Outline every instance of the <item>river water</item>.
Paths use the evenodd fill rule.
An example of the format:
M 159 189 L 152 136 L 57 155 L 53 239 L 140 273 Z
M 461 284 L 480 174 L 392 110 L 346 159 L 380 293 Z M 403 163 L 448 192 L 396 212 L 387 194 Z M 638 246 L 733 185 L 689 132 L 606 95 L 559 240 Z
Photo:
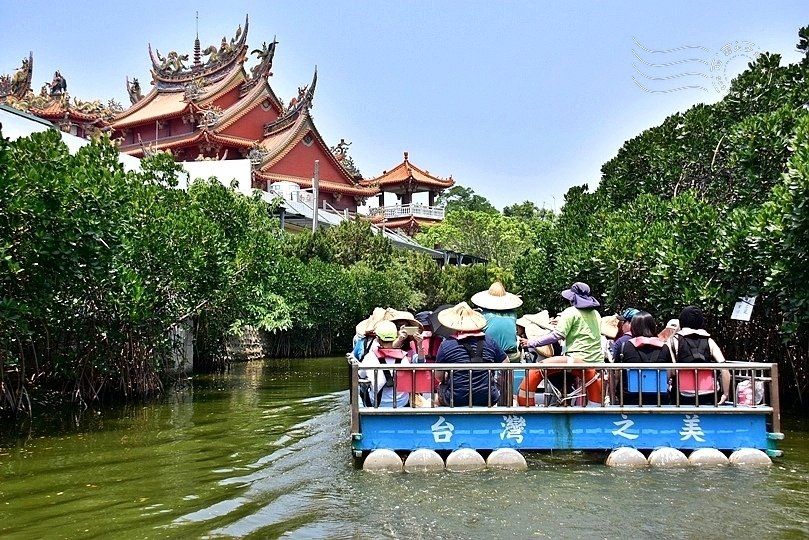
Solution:
M 760 537 L 803 538 L 809 536 L 809 424 L 801 419 L 785 418 L 785 456 L 766 469 L 615 470 L 603 465 L 604 455 L 578 453 L 528 454 L 529 471 L 375 475 L 354 468 L 350 457 L 347 376 L 344 358 L 258 362 L 234 365 L 227 375 L 193 377 L 187 388 L 176 390 L 157 403 L 59 413 L 2 433 L 0 440 L 0 537 L 5 538 L 400 538 L 718 538 Z

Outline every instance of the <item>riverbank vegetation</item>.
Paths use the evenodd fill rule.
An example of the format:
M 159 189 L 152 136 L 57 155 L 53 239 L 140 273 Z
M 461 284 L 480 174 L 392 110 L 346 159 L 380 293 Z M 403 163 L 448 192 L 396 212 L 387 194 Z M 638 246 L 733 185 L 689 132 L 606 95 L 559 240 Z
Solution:
M 603 165 L 601 183 L 592 192 L 584 185 L 569 189 L 559 215 L 551 216 L 527 202 L 507 208 L 501 216 L 482 210 L 461 210 L 419 237 L 426 241 L 444 240 L 447 248 L 459 248 L 469 241 L 487 245 L 489 258 L 506 263 L 516 291 L 524 295 L 526 311 L 561 309 L 558 292 L 577 280 L 586 281 L 604 301 L 606 312 L 630 306 L 648 310 L 662 320 L 676 316 L 684 305 L 699 304 L 710 316 L 709 326 L 729 358 L 779 362 L 783 394 L 789 404 L 803 408 L 809 386 L 809 91 L 809 27 L 800 30 L 798 47 L 805 57 L 793 65 L 782 65 L 780 55 L 764 53 L 732 82 L 724 99 L 714 105 L 697 105 L 626 142 L 613 159 Z M 730 320 L 734 304 L 744 296 L 756 296 L 751 322 Z M 511 244 L 498 235 L 528 244 L 511 265 Z M 515 238 L 510 231 L 527 223 L 532 233 Z M 466 192 L 455 199 L 461 205 L 474 199 Z M 518 224 L 506 214 L 519 211 Z M 498 246 L 510 246 L 505 253 L 498 253 Z M 461 215 L 464 227 L 453 225 Z
M 55 129 L 11 142 L 0 139 L 0 327 L 0 408 L 7 413 L 31 410 L 29 389 L 48 390 L 82 403 L 108 396 L 143 396 L 159 392 L 176 367 L 176 331 L 193 330 L 195 370 L 223 369 L 227 361 L 226 338 L 248 324 L 269 334 L 270 352 L 276 356 L 329 354 L 349 347 L 355 323 L 380 304 L 413 309 L 446 299 L 458 301 L 488 284 L 487 268 L 473 267 L 441 272 L 431 258 L 394 249 L 388 240 L 373 234 L 368 223 L 356 220 L 315 234 L 288 235 L 281 230 L 275 208 L 257 196 L 250 199 L 215 179 L 194 181 L 187 190 L 175 189 L 179 170 L 169 153 L 143 159 L 141 172 L 126 172 L 118 160 L 118 151 L 108 140 L 95 141 L 71 155 Z
M 790 404 L 800 406 L 809 386 L 809 209 L 809 59 L 782 67 L 779 55 L 763 54 L 733 81 L 726 97 L 715 105 L 698 105 L 627 141 L 614 158 L 603 166 L 601 183 L 592 192 L 584 185 L 570 189 L 559 214 L 527 201 L 504 208 L 502 214 L 468 188 L 455 187 L 445 195 L 448 210 L 445 222 L 422 231 L 417 241 L 487 258 L 489 264 L 441 268 L 426 255 L 398 250 L 359 219 L 320 232 L 289 235 L 281 230 L 272 204 L 242 195 L 215 179 L 193 181 L 188 190 L 175 190 L 178 168 L 167 153 L 144 159 L 141 172 L 125 172 L 110 141 L 95 141 L 71 156 L 54 130 L 11 142 L 0 139 L 0 407 L 5 413 L 31 410 L 30 389 L 48 389 L 81 403 L 109 396 L 142 396 L 159 392 L 174 370 L 174 330 L 193 329 L 195 370 L 222 369 L 227 363 L 226 337 L 248 323 L 267 333 L 269 353 L 276 356 L 341 354 L 349 345 L 355 324 L 379 305 L 415 310 L 466 300 L 498 278 L 524 297 L 526 311 L 562 309 L 558 292 L 577 280 L 589 282 L 608 312 L 630 306 L 648 310 L 662 320 L 675 316 L 685 304 L 700 304 L 710 316 L 710 328 L 730 358 L 779 362 L 782 369 L 782 386 Z M 730 321 L 730 312 L 740 296 L 757 296 L 751 322 Z M 798 46 L 809 52 L 805 28 Z

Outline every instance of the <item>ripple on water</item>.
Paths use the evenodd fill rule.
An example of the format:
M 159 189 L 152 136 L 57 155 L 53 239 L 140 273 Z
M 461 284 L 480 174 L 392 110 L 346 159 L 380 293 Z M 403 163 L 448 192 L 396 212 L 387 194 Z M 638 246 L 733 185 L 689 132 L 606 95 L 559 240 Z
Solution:
M 353 467 L 349 450 L 349 421 L 346 392 L 329 388 L 313 393 L 312 386 L 344 379 L 345 372 L 325 370 L 326 360 L 256 367 L 236 366 L 231 374 L 208 385 L 195 385 L 193 398 L 160 405 L 127 409 L 124 419 L 107 419 L 95 430 L 34 439 L 1 455 L 0 537 L 50 537 L 58 530 L 66 537 L 168 537 L 413 538 L 417 539 L 607 537 L 726 537 L 741 518 L 757 536 L 802 537 L 809 535 L 809 430 L 802 422 L 785 440 L 786 457 L 767 469 L 747 469 L 619 470 L 603 466 L 603 453 L 529 453 L 527 472 L 485 471 L 467 474 L 457 473 L 370 475 Z M 253 379 L 234 385 L 227 377 L 241 377 L 241 369 Z M 283 386 L 293 379 L 307 383 Z M 287 369 L 286 375 L 266 371 Z

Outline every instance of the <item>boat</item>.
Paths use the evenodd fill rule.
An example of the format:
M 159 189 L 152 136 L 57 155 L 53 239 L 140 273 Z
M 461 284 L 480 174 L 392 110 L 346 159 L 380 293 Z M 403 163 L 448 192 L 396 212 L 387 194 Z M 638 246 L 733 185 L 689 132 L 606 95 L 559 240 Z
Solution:
M 575 381 L 574 372 L 594 368 L 603 381 L 613 377 L 618 387 L 612 400 L 608 399 L 610 385 L 602 384 L 602 402 L 586 406 L 581 389 L 568 390 L 568 383 L 551 393 L 551 386 L 537 388 L 532 404 L 521 405 L 517 397 L 521 381 L 530 378 L 532 371 L 551 369 L 540 363 L 470 364 L 402 364 L 363 368 L 367 370 L 384 369 L 394 372 L 393 391 L 411 393 L 410 403 L 421 402 L 423 407 L 384 407 L 364 405 L 360 397 L 361 386 L 371 384 L 359 378 L 359 364 L 350 362 L 351 449 L 355 459 L 361 461 L 373 451 L 383 449 L 403 454 L 423 449 L 444 453 L 465 449 L 487 452 L 507 448 L 521 452 L 572 450 L 608 451 L 628 447 L 647 453 L 659 448 L 672 448 L 686 452 L 706 448 L 728 453 L 741 449 L 756 449 L 771 457 L 782 456 L 776 444 L 782 439 L 778 387 L 778 366 L 773 363 L 734 362 L 697 364 L 623 364 L 600 363 L 553 365 L 569 381 Z M 473 406 L 456 403 L 454 407 L 436 406 L 436 377 L 447 372 L 481 370 L 501 380 L 501 400 L 486 406 Z M 664 404 L 669 391 L 666 382 L 690 375 L 696 378 L 708 372 L 717 382 L 723 369 L 729 371 L 734 398 L 720 405 L 700 404 L 698 396 L 694 405 L 680 403 L 679 393 L 672 392 L 671 404 Z M 630 405 L 623 403 L 632 375 L 656 382 L 657 399 L 653 404 Z M 743 388 L 753 389 L 754 399 L 735 399 L 737 388 L 741 397 Z M 713 390 L 714 396 L 703 396 L 703 401 L 719 401 L 719 390 Z M 548 396 L 559 405 L 546 405 Z

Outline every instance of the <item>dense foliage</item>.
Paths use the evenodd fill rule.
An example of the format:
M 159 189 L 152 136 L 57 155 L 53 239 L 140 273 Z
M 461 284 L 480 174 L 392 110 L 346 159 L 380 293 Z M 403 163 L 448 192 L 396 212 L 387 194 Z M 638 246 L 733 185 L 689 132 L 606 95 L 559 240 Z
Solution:
M 226 338 L 248 324 L 266 332 L 273 355 L 321 355 L 348 349 L 355 324 L 379 305 L 415 310 L 451 299 L 461 300 L 487 285 L 490 278 L 485 268 L 457 268 L 442 273 L 437 263 L 426 255 L 396 250 L 366 222 L 356 220 L 313 234 L 289 235 L 280 230 L 273 206 L 257 196 L 247 198 L 214 178 L 194 181 L 187 190 L 176 189 L 179 169 L 169 154 L 159 154 L 143 161 L 139 172 L 126 172 L 119 162 L 117 149 L 107 140 L 94 141 L 71 156 L 55 130 L 10 142 L 0 139 L 0 411 L 29 411 L 29 388 L 50 389 L 81 403 L 106 396 L 141 396 L 160 391 L 166 379 L 177 371 L 178 334 L 193 330 L 195 370 L 223 369 L 227 361 Z
M 809 390 L 809 90 L 809 27 L 800 30 L 798 48 L 806 54 L 798 64 L 782 65 L 779 54 L 763 54 L 732 82 L 725 99 L 713 105 L 700 104 L 627 141 L 614 157 L 602 167 L 601 183 L 591 192 L 585 184 L 569 189 L 561 212 L 555 216 L 528 201 L 504 208 L 502 215 L 493 215 L 470 189 L 458 190 L 446 220 L 419 235 L 421 241 L 485 257 L 502 267 L 499 271 L 514 279 L 515 292 L 523 294 L 525 311 L 560 310 L 565 306 L 558 293 L 575 281 L 586 281 L 603 300 L 605 313 L 630 306 L 648 310 L 661 321 L 676 316 L 685 304 L 700 304 L 709 315 L 710 327 L 730 358 L 776 361 L 782 366 L 782 381 L 788 400 L 801 403 Z M 751 322 L 730 320 L 731 309 L 741 296 L 757 296 Z
M 604 300 L 606 312 L 630 306 L 648 310 L 662 320 L 675 316 L 685 304 L 700 304 L 709 314 L 710 328 L 730 358 L 776 361 L 782 366 L 782 383 L 791 402 L 802 402 L 809 387 L 809 261 L 807 257 L 809 241 L 809 59 L 782 67 L 779 55 L 763 54 L 732 82 L 726 98 L 713 105 L 700 105 L 667 118 L 663 123 L 626 142 L 615 157 L 603 166 L 601 183 L 592 193 L 584 186 L 569 189 L 561 212 L 546 229 L 535 229 L 536 243 L 514 263 L 515 282 L 525 298 L 527 310 L 564 307 L 557 293 L 576 280 L 587 281 Z M 753 318 L 750 323 L 731 320 L 729 315 L 740 296 L 757 295 Z

